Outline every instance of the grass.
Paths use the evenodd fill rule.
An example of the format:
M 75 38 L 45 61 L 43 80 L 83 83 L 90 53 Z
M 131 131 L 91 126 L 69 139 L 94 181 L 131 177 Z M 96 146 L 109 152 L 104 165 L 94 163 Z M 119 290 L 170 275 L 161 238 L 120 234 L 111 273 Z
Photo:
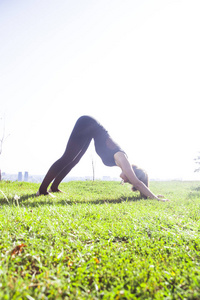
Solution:
M 151 182 L 150 187 L 153 192 L 165 195 L 171 202 L 160 202 L 153 200 L 139 200 L 137 193 L 131 192 L 128 185 L 122 186 L 117 182 L 88 181 L 63 183 L 60 188 L 67 194 L 58 194 L 55 199 L 43 196 L 34 197 L 39 185 L 31 183 L 5 182 L 0 182 L 0 299 L 158 299 L 200 299 L 200 182 Z

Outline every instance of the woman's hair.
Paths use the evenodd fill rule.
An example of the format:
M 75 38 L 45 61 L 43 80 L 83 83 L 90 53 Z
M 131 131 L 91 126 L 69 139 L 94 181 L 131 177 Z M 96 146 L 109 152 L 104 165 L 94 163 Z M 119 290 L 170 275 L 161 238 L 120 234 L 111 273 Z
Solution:
M 149 186 L 149 182 L 148 175 L 145 170 L 144 170 L 140 168 L 135 165 L 132 165 L 133 170 L 139 180 L 143 182 L 147 187 Z M 133 185 L 132 187 L 132 191 L 137 191 L 137 190 Z M 142 198 L 147 198 L 146 196 L 141 193 L 140 194 Z

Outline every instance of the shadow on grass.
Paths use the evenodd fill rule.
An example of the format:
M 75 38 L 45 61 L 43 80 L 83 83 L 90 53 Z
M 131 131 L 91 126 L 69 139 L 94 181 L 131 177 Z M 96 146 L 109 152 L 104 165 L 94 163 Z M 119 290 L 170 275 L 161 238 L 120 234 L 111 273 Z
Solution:
M 82 200 L 78 200 L 80 201 L 72 200 L 62 200 L 50 197 L 51 196 L 42 196 L 38 197 L 34 194 L 28 194 L 20 196 L 20 198 L 16 199 L 13 197 L 6 197 L 2 199 L 0 199 L 0 208 L 2 205 L 5 206 L 28 207 L 35 207 L 51 205 L 54 206 L 64 205 L 62 206 L 73 205 L 90 204 L 103 205 L 113 203 L 111 204 L 116 204 L 124 202 L 135 202 L 143 199 L 139 196 L 129 197 L 120 197 L 116 199 L 110 199 Z

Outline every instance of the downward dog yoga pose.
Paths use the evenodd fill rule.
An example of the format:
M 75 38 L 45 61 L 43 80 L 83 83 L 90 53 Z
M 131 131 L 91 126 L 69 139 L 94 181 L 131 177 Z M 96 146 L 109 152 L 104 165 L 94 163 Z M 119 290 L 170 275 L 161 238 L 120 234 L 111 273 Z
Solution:
M 80 160 L 86 151 L 92 139 L 94 139 L 95 149 L 98 154 L 106 166 L 116 166 L 120 167 L 122 171 L 120 175 L 123 181 L 132 184 L 132 191 L 140 191 L 140 193 L 143 198 L 147 198 L 147 197 L 161 201 L 168 201 L 167 199 L 163 199 L 161 195 L 157 196 L 152 193 L 148 187 L 148 175 L 141 169 L 134 165 L 130 164 L 125 152 L 114 142 L 104 127 L 93 118 L 89 116 L 82 116 L 77 121 L 70 136 L 66 149 L 62 157 L 55 162 L 50 168 L 45 177 L 37 193 L 37 196 L 42 195 L 48 195 L 54 192 L 60 192 L 59 187 L 58 189 L 60 183 L 63 179 Z M 47 189 L 52 181 L 52 184 L 48 192 Z

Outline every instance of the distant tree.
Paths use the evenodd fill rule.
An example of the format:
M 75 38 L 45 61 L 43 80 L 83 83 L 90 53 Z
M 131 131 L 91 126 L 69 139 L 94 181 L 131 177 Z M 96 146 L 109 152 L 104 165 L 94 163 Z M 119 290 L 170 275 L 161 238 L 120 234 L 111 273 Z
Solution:
M 198 166 L 198 168 L 194 170 L 196 171 L 193 172 L 200 172 L 200 155 L 198 155 L 195 159 L 194 158 L 195 162 Z M 199 151 L 199 153 L 200 153 L 200 152 Z

